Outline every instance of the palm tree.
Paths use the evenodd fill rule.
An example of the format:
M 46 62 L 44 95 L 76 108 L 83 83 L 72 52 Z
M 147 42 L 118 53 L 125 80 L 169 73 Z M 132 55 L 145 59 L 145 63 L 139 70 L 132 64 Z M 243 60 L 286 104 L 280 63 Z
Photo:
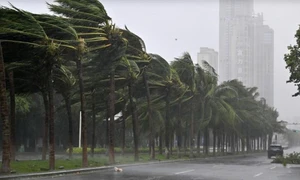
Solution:
M 86 106 L 84 90 L 83 75 L 82 61 L 84 60 L 84 55 L 87 51 L 87 47 L 90 52 L 98 50 L 111 45 L 101 43 L 107 39 L 104 35 L 102 28 L 103 26 L 99 27 L 99 25 L 104 23 L 108 25 L 107 21 L 111 19 L 107 15 L 103 6 L 99 1 L 91 0 L 84 0 L 79 2 L 74 0 L 57 0 L 56 2 L 60 5 L 49 4 L 50 10 L 56 13 L 64 16 L 68 18 L 67 20 L 77 32 L 76 37 L 77 44 L 75 46 L 77 51 L 74 57 L 77 67 L 77 73 L 79 81 L 78 83 L 80 92 L 81 111 L 82 127 L 82 140 L 83 144 L 82 159 L 82 167 L 88 167 L 87 152 L 87 131 L 85 110 Z M 110 100 L 112 105 L 114 102 L 114 80 L 113 82 L 114 74 L 114 69 L 112 66 L 111 77 L 111 87 Z M 110 104 L 110 114 L 111 120 L 114 113 L 114 108 Z M 111 128 L 114 128 L 114 122 L 110 121 Z M 109 153 L 113 153 L 112 149 Z M 86 37 L 85 39 L 82 37 Z
M 68 38 L 73 35 L 73 31 L 63 22 L 58 18 L 46 15 L 35 15 L 25 11 L 23 11 L 13 7 L 13 9 L 4 8 L 2 11 L 6 12 L 6 16 L 2 16 L 2 24 L 1 32 L 6 33 L 5 39 L 2 41 L 14 43 L 24 44 L 30 46 L 34 45 L 41 62 L 35 62 L 32 58 L 30 62 L 19 63 L 19 66 L 29 66 L 33 64 L 32 68 L 36 68 L 35 70 L 46 72 L 39 81 L 40 82 L 44 81 L 41 88 L 44 96 L 46 116 L 45 129 L 44 146 L 45 148 L 48 126 L 47 122 L 49 119 L 49 140 L 50 144 L 49 159 L 49 169 L 53 170 L 55 165 L 54 132 L 54 116 L 53 93 L 54 90 L 53 85 L 53 69 L 58 68 L 60 64 L 59 56 L 61 55 L 62 48 L 73 49 L 64 38 Z M 24 36 L 28 38 L 18 38 Z M 53 34 L 54 30 L 57 34 Z
M 125 77 L 128 82 L 128 97 L 129 97 L 131 113 L 133 129 L 135 158 L 135 162 L 139 160 L 138 150 L 139 142 L 139 117 L 137 114 L 136 102 L 133 100 L 138 98 L 134 94 L 137 88 L 136 87 L 141 78 L 143 78 L 143 82 L 146 86 L 146 93 L 148 109 L 150 113 L 151 109 L 150 93 L 147 81 L 147 74 L 144 72 L 141 76 L 141 70 L 145 70 L 147 66 L 151 59 L 147 53 L 146 55 L 146 50 L 145 45 L 143 41 L 140 37 L 128 30 L 128 29 L 125 25 L 125 30 L 123 30 L 122 36 L 126 39 L 128 43 L 126 51 L 126 56 L 122 59 L 126 69 Z M 150 129 L 149 142 L 149 146 L 153 148 L 152 158 L 154 155 L 154 147 L 152 143 L 154 139 L 151 139 L 152 135 L 152 131 Z M 151 114 L 149 113 L 148 120 L 151 129 Z
M 209 65 L 206 61 L 203 61 L 201 66 L 198 64 L 196 64 L 196 90 L 197 88 L 195 96 L 199 103 L 197 107 L 196 105 L 197 111 L 196 115 L 198 115 L 199 120 L 197 124 L 198 124 L 197 133 L 197 152 L 199 156 L 200 154 L 200 149 L 201 123 L 204 122 L 205 118 L 205 114 L 208 104 L 209 97 L 212 96 L 212 95 L 215 90 L 217 86 L 217 75 L 213 67 Z M 207 136 L 208 132 L 207 127 L 204 127 L 205 143 L 209 141 L 207 141 Z
M 149 130 L 149 138 L 150 156 L 150 160 L 154 160 L 155 158 L 155 152 L 154 135 L 153 131 L 154 125 L 154 124 L 152 116 L 153 113 L 151 99 L 150 91 L 148 82 L 147 67 L 144 69 L 143 76 L 143 80 L 145 87 L 146 91 L 147 103 L 148 107 L 147 110 L 148 114 Z
M 181 91 L 183 86 L 176 71 L 171 68 L 167 61 L 160 56 L 155 54 L 148 54 L 152 57 L 149 67 L 150 67 L 147 73 L 148 79 L 149 88 L 153 90 L 153 96 L 155 97 L 152 102 L 156 102 L 159 104 L 152 106 L 160 106 L 162 100 L 164 104 L 163 108 L 165 112 L 164 124 L 165 136 L 165 155 L 167 159 L 170 157 L 170 141 L 171 135 L 170 137 L 171 121 L 171 114 L 170 109 L 173 104 L 178 101 L 181 96 Z M 161 139 L 160 142 L 161 144 Z
M 175 70 L 178 74 L 180 78 L 181 82 L 185 83 L 189 88 L 190 92 L 190 96 L 193 98 L 190 100 L 191 106 L 191 110 L 190 129 L 190 138 L 189 142 L 190 146 L 190 157 L 193 157 L 194 135 L 195 126 L 194 128 L 195 105 L 195 97 L 194 99 L 196 92 L 195 83 L 195 67 L 193 62 L 189 53 L 185 53 L 179 58 L 175 58 L 175 61 L 172 62 L 171 65 Z
M 54 74 L 54 84 L 56 91 L 62 95 L 64 99 L 65 103 L 66 111 L 67 111 L 69 130 L 68 128 L 69 134 L 68 140 L 69 144 L 69 156 L 70 160 L 72 158 L 73 148 L 73 127 L 72 112 L 71 101 L 72 93 L 72 89 L 74 88 L 76 81 L 76 79 L 68 68 L 69 67 L 61 66 L 61 68 L 57 69 L 55 69 Z

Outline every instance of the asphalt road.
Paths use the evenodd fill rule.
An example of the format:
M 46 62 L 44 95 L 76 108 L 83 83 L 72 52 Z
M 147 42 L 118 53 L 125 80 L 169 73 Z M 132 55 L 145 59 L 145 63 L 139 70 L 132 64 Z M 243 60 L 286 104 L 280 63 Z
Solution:
M 288 165 L 284 167 L 280 164 L 271 164 L 272 159 L 268 159 L 266 154 L 257 154 L 255 155 L 229 157 L 210 158 L 199 160 L 170 163 L 166 163 L 147 165 L 132 166 L 124 167 L 122 172 L 115 172 L 113 169 L 93 172 L 82 174 L 80 173 L 72 175 L 67 175 L 56 177 L 39 178 L 43 180 L 117 180 L 254 180 L 258 179 L 265 180 L 300 180 L 300 165 Z M 284 151 L 289 154 L 294 151 L 300 152 L 300 148 L 297 148 Z

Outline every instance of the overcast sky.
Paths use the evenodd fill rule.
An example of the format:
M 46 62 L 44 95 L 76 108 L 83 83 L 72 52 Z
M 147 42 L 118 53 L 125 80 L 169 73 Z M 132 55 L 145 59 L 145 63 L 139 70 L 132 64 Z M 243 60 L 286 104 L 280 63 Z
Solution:
M 219 25 L 219 5 L 218 0 L 165 0 L 164 2 L 157 0 L 101 0 L 109 15 L 120 28 L 126 26 L 132 31 L 140 36 L 145 41 L 148 52 L 159 54 L 169 61 L 172 61 L 176 57 L 180 56 L 184 51 L 188 51 L 196 64 L 197 52 L 199 52 L 201 47 L 208 47 L 213 48 L 218 51 L 219 43 L 218 37 Z M 264 23 L 274 29 L 275 37 L 275 60 L 274 78 L 275 90 L 274 105 L 278 110 L 280 114 L 280 119 L 294 121 L 291 119 L 300 115 L 300 97 L 292 97 L 290 96 L 297 91 L 294 85 L 285 83 L 289 76 L 289 72 L 285 68 L 285 64 L 283 57 L 287 50 L 287 46 L 295 43 L 294 35 L 300 23 L 300 1 L 294 0 L 255 0 L 255 13 L 264 13 Z M 12 4 L 19 8 L 37 13 L 49 13 L 44 0 L 9 0 Z M 8 5 L 8 0 L 0 0 L 0 5 Z M 53 0 L 46 1 L 52 4 Z

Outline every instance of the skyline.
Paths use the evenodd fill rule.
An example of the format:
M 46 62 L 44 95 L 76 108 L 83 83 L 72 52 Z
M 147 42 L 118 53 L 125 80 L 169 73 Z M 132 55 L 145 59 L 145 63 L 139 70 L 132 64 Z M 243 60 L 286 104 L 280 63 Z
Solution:
M 176 3 L 152 1 L 145 5 L 134 0 L 129 1 L 111 0 L 103 0 L 102 2 L 108 13 L 119 27 L 124 27 L 124 25 L 144 39 L 148 52 L 159 54 L 169 61 L 181 55 L 184 51 L 188 51 L 191 55 L 195 63 L 197 62 L 197 57 L 200 47 L 208 47 L 219 51 L 219 37 L 218 33 L 219 25 L 219 4 L 217 0 L 207 1 L 187 1 L 187 3 L 176 1 Z M 300 22 L 297 17 L 300 16 L 297 6 L 300 2 L 294 1 L 274 1 L 264 0 L 262 1 L 255 1 L 254 8 L 257 13 L 263 12 L 265 21 L 275 32 L 275 40 L 274 45 L 275 51 L 274 56 L 275 62 L 274 73 L 275 71 L 274 105 L 278 110 L 280 114 L 280 119 L 287 120 L 298 115 L 298 108 L 300 105 L 300 99 L 291 97 L 296 91 L 296 87 L 292 84 L 286 84 L 290 73 L 285 68 L 285 63 L 282 56 L 287 52 L 287 46 L 295 43 L 294 35 Z M 10 2 L 17 7 L 23 9 L 37 13 L 50 13 L 44 1 L 37 1 L 11 0 Z M 8 5 L 7 1 L 1 1 L 1 5 Z M 186 13 L 177 13 L 182 11 Z M 54 2 L 50 0 L 46 2 Z

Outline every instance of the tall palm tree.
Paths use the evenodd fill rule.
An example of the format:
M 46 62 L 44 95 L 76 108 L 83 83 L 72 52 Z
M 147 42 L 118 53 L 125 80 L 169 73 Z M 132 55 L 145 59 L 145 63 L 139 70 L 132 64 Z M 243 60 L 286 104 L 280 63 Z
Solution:
M 128 82 L 128 89 L 129 95 L 128 95 L 130 102 L 132 122 L 133 127 L 134 145 L 135 157 L 135 161 L 139 160 L 138 150 L 139 142 L 139 123 L 140 119 L 137 113 L 136 103 L 137 102 L 133 100 L 139 98 L 133 95 L 137 88 L 139 82 L 143 79 L 143 83 L 147 86 L 146 89 L 147 103 L 148 107 L 148 111 L 151 111 L 150 93 L 147 81 L 147 74 L 143 73 L 142 75 L 141 71 L 146 68 L 151 59 L 146 52 L 145 45 L 143 41 L 140 37 L 133 33 L 125 26 L 125 30 L 121 30 L 122 32 L 122 36 L 126 39 L 128 43 L 126 51 L 126 56 L 122 59 L 126 68 L 127 72 L 125 76 Z M 152 158 L 154 155 L 154 151 L 151 138 L 152 134 L 150 129 L 149 141 L 149 145 L 153 148 Z M 151 116 L 149 113 L 148 120 L 151 128 L 152 123 Z
M 213 67 L 209 65 L 206 61 L 203 61 L 201 65 L 197 64 L 196 65 L 196 88 L 197 90 L 195 96 L 199 103 L 197 107 L 196 105 L 197 111 L 199 113 L 195 113 L 197 114 L 199 119 L 197 125 L 198 123 L 197 134 L 197 150 L 198 156 L 200 153 L 200 140 L 201 130 L 200 126 L 202 122 L 204 122 L 205 118 L 205 114 L 208 100 L 215 90 L 217 86 L 217 75 Z M 207 128 L 209 127 L 204 127 L 205 143 L 207 142 L 207 135 L 208 133 Z
M 171 113 L 170 109 L 174 101 L 178 100 L 183 86 L 176 71 L 171 68 L 167 61 L 160 56 L 155 54 L 148 54 L 152 57 L 149 67 L 151 67 L 147 73 L 148 79 L 149 89 L 153 89 L 153 93 L 154 97 L 152 102 L 159 102 L 164 101 L 164 105 L 163 108 L 165 112 L 164 125 L 165 137 L 164 142 L 165 140 L 165 155 L 167 159 L 170 157 L 170 140 L 171 136 L 170 132 L 171 124 Z M 157 105 L 152 105 L 155 106 Z
M 91 0 L 83 0 L 79 2 L 74 0 L 56 0 L 54 1 L 59 5 L 49 4 L 50 10 L 58 14 L 65 16 L 67 20 L 77 32 L 76 38 L 77 44 L 75 45 L 77 52 L 75 52 L 74 59 L 77 65 L 77 73 L 79 81 L 78 83 L 80 92 L 81 111 L 82 127 L 82 140 L 83 144 L 82 159 L 82 167 L 88 167 L 87 152 L 87 132 L 86 117 L 85 112 L 86 106 L 84 89 L 83 74 L 82 61 L 84 60 L 84 56 L 87 51 L 96 51 L 100 49 L 111 45 L 102 44 L 103 40 L 108 40 L 104 35 L 101 24 L 108 24 L 107 21 L 111 19 L 107 15 L 105 10 L 103 6 L 99 1 Z M 114 88 L 113 90 L 114 85 L 111 85 L 111 91 L 110 98 L 111 104 L 113 104 L 114 98 Z M 111 77 L 111 84 L 114 84 L 113 77 L 114 79 L 114 69 L 112 66 Z M 110 110 L 111 110 L 110 117 L 112 118 L 114 111 L 113 107 L 111 105 Z M 113 129 L 113 121 L 110 121 Z
M 1 33 L 6 33 L 5 39 L 2 41 L 13 43 L 25 44 L 29 46 L 34 46 L 38 52 L 40 61 L 35 62 L 33 58 L 28 62 L 24 62 L 23 64 L 19 63 L 20 67 L 33 65 L 31 69 L 36 67 L 38 69 L 47 73 L 43 76 L 45 90 L 43 88 L 45 104 L 45 110 L 48 115 L 46 119 L 49 120 L 49 140 L 50 144 L 49 159 L 49 169 L 53 170 L 55 165 L 54 121 L 53 86 L 53 69 L 54 69 L 60 66 L 60 61 L 59 57 L 63 47 L 73 49 L 64 38 L 68 38 L 74 34 L 67 25 L 58 18 L 47 15 L 36 15 L 13 7 L 13 9 L 3 8 L 1 12 L 6 12 L 4 16 L 1 16 L 1 24 L 2 28 L 0 30 Z M 47 121 L 45 124 L 45 132 L 48 132 Z M 18 37 L 28 37 L 22 39 Z M 54 30 L 57 34 L 53 34 Z
M 190 157 L 193 157 L 194 136 L 194 134 L 195 126 L 194 128 L 195 114 L 195 98 L 196 90 L 195 71 L 195 67 L 192 59 L 189 53 L 185 53 L 179 58 L 175 58 L 175 61 L 172 62 L 171 65 L 179 75 L 181 82 L 185 83 L 189 88 L 190 92 L 190 96 L 193 98 L 190 100 L 191 106 L 191 110 L 190 129 L 190 137 L 189 141 L 190 147 Z
M 72 110 L 71 103 L 72 93 L 72 89 L 74 88 L 76 81 L 75 77 L 73 75 L 70 70 L 65 66 L 60 67 L 62 68 L 56 69 L 55 68 L 54 75 L 54 84 L 56 91 L 62 95 L 64 99 L 65 103 L 66 111 L 67 111 L 69 130 L 68 128 L 69 135 L 68 139 L 69 147 L 69 156 L 70 160 L 72 158 L 73 148 L 73 129 Z

